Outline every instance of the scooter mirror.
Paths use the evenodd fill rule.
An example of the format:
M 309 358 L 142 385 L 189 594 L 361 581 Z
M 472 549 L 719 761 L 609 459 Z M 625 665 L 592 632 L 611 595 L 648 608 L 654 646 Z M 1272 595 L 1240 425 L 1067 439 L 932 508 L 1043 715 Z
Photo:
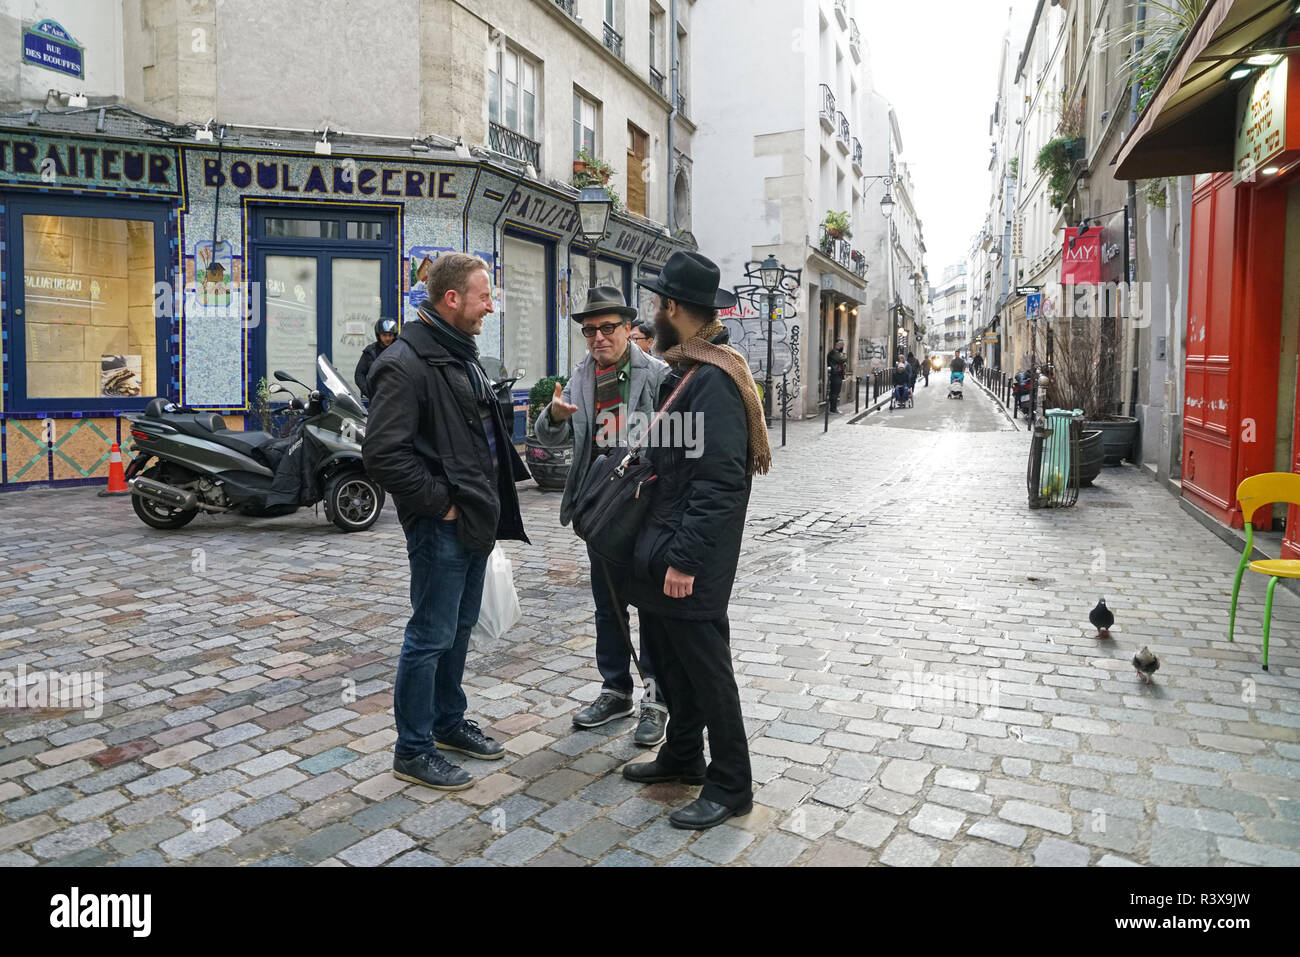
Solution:
M 521 367 L 514 371 L 514 377 L 517 379 L 521 379 L 525 377 L 526 373 L 525 368 Z
M 276 370 L 273 374 L 274 378 L 281 382 L 292 382 L 301 385 L 303 384 L 287 373 L 281 370 Z
M 278 383 L 273 383 L 268 387 L 267 391 L 270 395 L 287 391 Z

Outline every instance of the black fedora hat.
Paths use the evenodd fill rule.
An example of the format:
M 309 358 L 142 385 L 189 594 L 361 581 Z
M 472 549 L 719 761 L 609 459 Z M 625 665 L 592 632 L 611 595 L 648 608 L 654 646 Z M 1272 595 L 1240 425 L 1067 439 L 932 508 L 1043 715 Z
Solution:
M 636 318 L 638 312 L 636 308 L 627 305 L 622 292 L 615 286 L 597 286 L 589 290 L 586 303 L 580 310 L 576 310 L 570 315 L 573 320 L 580 323 L 586 318 L 611 314 L 617 314 L 628 319 Z
M 668 259 L 658 276 L 652 279 L 636 280 L 637 284 L 668 299 L 713 308 L 725 308 L 735 305 L 736 297 L 731 293 L 719 289 L 720 272 L 716 264 L 700 254 L 690 251 L 677 251 Z

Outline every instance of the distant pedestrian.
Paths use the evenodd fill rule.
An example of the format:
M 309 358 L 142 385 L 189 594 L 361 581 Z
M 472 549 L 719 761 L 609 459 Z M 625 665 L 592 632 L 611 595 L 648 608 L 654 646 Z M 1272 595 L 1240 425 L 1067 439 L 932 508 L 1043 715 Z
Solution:
M 909 376 L 910 378 L 909 387 L 914 393 L 915 382 L 919 374 L 919 363 L 914 353 L 910 351 L 907 354 L 907 363 Z
M 632 321 L 629 339 L 646 354 L 652 354 L 654 335 L 653 321 L 646 319 L 640 319 Z
M 845 339 L 838 339 L 827 357 L 827 365 L 829 369 L 829 382 L 828 393 L 829 411 L 833 414 L 838 414 L 838 404 L 847 368 L 847 357 L 845 353 Z
M 396 340 L 398 332 L 398 321 L 392 318 L 380 318 L 374 325 L 376 340 L 365 347 L 358 361 L 354 374 L 354 378 L 363 398 L 370 398 L 369 372 L 372 365 L 382 352 Z
M 924 378 L 924 384 L 928 389 L 928 381 L 932 366 L 930 358 L 928 356 L 921 360 L 921 372 Z

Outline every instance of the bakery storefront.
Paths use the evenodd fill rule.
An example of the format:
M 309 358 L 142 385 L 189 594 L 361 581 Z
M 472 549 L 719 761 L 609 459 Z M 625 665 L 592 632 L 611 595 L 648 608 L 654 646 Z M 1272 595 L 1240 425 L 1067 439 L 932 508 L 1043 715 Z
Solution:
M 424 299 L 428 267 L 444 251 L 466 251 L 483 258 L 493 273 L 496 308 L 479 337 L 480 353 L 526 373 L 516 384 L 516 438 L 522 441 L 528 388 L 543 376 L 568 373 L 586 351 L 567 315 L 586 296 L 587 250 L 575 236 L 578 219 L 572 191 L 545 186 L 485 160 L 459 158 L 454 152 L 371 143 L 322 155 L 309 142 L 293 149 L 247 133 L 227 134 L 210 143 L 84 136 L 68 130 L 46 133 L 26 126 L 0 130 L 0 229 L 4 235 L 2 317 L 5 340 L 0 435 L 5 443 L 0 488 L 100 483 L 106 478 L 109 446 L 130 436 L 121 415 L 140 411 L 153 395 L 222 414 L 230 428 L 257 428 L 278 406 L 266 389 L 278 369 L 315 384 L 315 357 L 323 353 L 349 382 L 378 318 L 394 316 L 405 322 Z M 600 280 L 631 291 L 633 276 L 654 275 L 677 244 L 652 227 L 615 215 L 597 255 Z
M 171 310 L 154 306 L 175 281 L 179 205 L 183 190 L 179 151 L 171 144 L 109 139 L 88 139 L 27 129 L 0 129 L 0 234 L 4 241 L 0 308 L 5 356 L 0 374 L 0 479 L 4 487 L 79 484 L 106 476 L 110 444 L 122 438 L 119 413 L 141 410 L 148 397 L 160 394 L 175 396 L 177 351 Z

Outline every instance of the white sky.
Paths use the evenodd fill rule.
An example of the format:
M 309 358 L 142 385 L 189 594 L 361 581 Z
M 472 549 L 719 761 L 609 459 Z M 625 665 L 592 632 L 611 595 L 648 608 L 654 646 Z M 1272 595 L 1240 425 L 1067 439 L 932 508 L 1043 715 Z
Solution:
M 931 283 L 937 285 L 947 265 L 965 261 L 970 242 L 987 214 L 990 190 L 989 155 L 989 121 L 998 93 L 998 60 L 1001 41 L 1010 21 L 1013 68 L 1025 41 L 1037 0 L 858 0 L 856 17 L 866 45 L 874 87 L 894 104 L 904 145 L 903 158 L 911 167 Z

